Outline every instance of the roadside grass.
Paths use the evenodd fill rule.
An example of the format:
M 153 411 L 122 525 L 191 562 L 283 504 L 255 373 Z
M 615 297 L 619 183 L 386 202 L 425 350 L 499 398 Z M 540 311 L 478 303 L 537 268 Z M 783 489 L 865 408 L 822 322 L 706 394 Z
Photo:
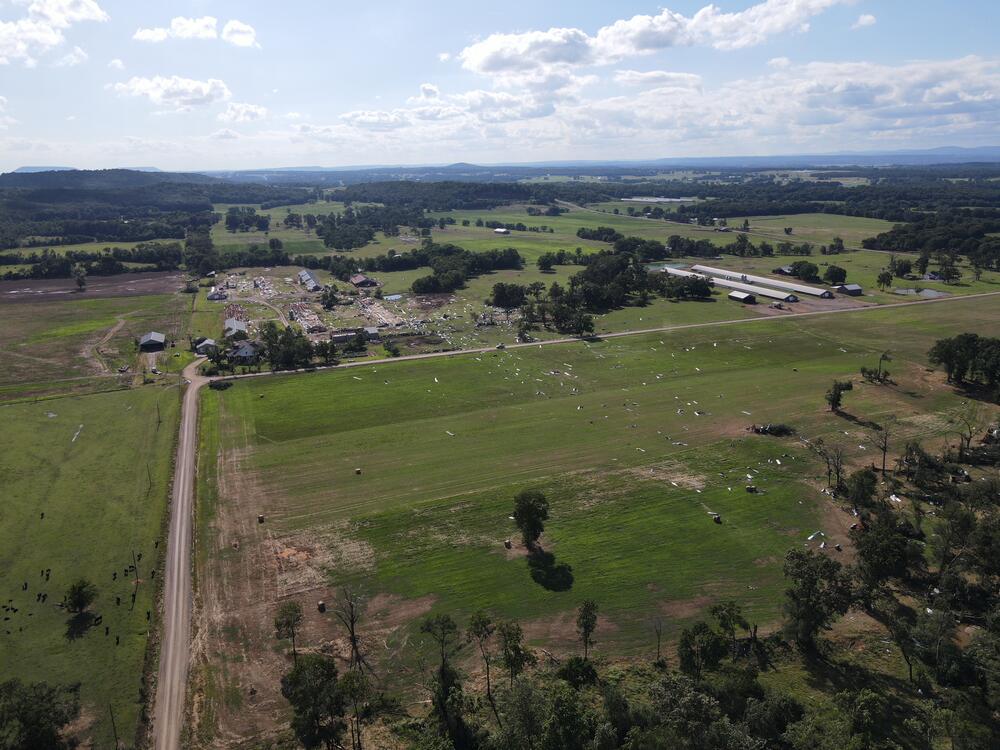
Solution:
M 19 610 L 5 613 L 0 628 L 0 680 L 13 678 L 54 683 L 81 683 L 82 715 L 95 748 L 113 745 L 109 706 L 113 709 L 120 737 L 130 745 L 141 713 L 142 669 L 149 633 L 157 622 L 145 614 L 154 609 L 154 592 L 159 580 L 150 573 L 159 565 L 160 550 L 155 543 L 161 538 L 179 408 L 178 392 L 175 388 L 150 387 L 131 390 L 0 406 L 0 453 L 5 456 L 0 474 L 4 500 L 0 515 L 0 599 Z M 102 618 L 101 624 L 87 628 L 83 618 L 74 626 L 67 612 L 57 607 L 70 583 L 81 577 L 91 580 L 99 591 L 91 613 Z M 123 575 L 134 553 L 140 555 L 138 589 L 133 575 Z M 44 603 L 35 601 L 39 592 L 49 595 Z M 39 574 L 50 569 L 50 579 Z M 134 607 L 130 595 L 137 590 Z

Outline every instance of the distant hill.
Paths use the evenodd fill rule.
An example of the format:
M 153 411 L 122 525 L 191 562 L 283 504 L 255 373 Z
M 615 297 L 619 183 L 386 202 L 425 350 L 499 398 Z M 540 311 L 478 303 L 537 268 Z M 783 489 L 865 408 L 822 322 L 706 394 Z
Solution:
M 102 190 L 135 188 L 166 183 L 213 184 L 219 182 L 215 177 L 194 173 L 176 173 L 144 171 L 120 169 L 108 170 L 57 170 L 25 172 L 19 171 L 0 175 L 0 188 L 63 189 L 81 189 Z
M 70 171 L 74 169 L 73 167 L 49 166 L 22 166 L 13 171 L 13 173 L 21 174 L 41 172 L 60 171 Z

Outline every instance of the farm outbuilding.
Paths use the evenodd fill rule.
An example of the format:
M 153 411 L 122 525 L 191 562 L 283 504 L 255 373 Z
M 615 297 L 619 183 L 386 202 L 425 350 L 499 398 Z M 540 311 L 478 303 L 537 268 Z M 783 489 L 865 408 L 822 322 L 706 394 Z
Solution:
M 798 294 L 828 299 L 833 298 L 833 293 L 828 289 L 783 281 L 776 279 L 741 273 L 724 269 L 700 265 L 693 265 L 692 270 L 717 278 L 736 281 L 746 284 L 762 284 L 778 289 L 787 290 Z
M 380 342 L 380 330 L 376 327 L 366 327 L 363 329 L 366 340 L 370 342 Z
M 217 342 L 213 339 L 207 338 L 195 345 L 195 350 L 198 354 L 207 356 L 217 351 L 218 347 Z
M 233 318 L 227 318 L 224 323 L 224 337 L 232 339 L 244 339 L 248 338 L 248 328 L 246 322 Z
M 151 331 L 142 335 L 139 340 L 139 347 L 140 351 L 148 352 L 155 351 L 162 351 L 165 347 L 165 335 L 159 332 Z
M 227 355 L 230 361 L 239 364 L 252 364 L 257 362 L 260 356 L 260 346 L 254 342 L 248 341 L 243 341 L 230 350 Z
M 502 227 L 499 227 L 494 229 L 494 233 L 500 235 L 506 235 L 510 234 L 510 230 Z
M 208 294 L 206 298 L 210 301 L 222 301 L 228 299 L 228 294 L 215 287 L 214 286 Z
M 864 293 L 862 288 L 859 284 L 853 283 L 848 284 L 842 284 L 835 287 L 834 288 L 838 293 L 853 296 L 860 296 Z
M 377 281 L 365 275 L 365 274 L 358 273 L 350 276 L 350 283 L 357 288 L 368 288 L 377 286 Z
M 728 294 L 728 299 L 745 304 L 756 304 L 756 299 L 754 295 L 746 292 L 737 291 L 733 291 Z
M 347 344 L 355 339 L 359 331 L 358 329 L 339 329 L 330 333 L 330 339 L 333 344 Z
M 798 297 L 790 292 L 768 288 L 730 280 L 725 278 L 717 278 L 705 273 L 699 273 L 666 267 L 662 271 L 670 275 L 685 277 L 698 277 L 710 279 L 715 286 L 748 293 L 758 297 L 764 297 L 790 303 L 798 301 Z
M 313 292 L 321 291 L 323 287 L 318 281 L 312 271 L 306 269 L 299 271 L 297 276 L 299 284 L 305 287 L 308 291 Z

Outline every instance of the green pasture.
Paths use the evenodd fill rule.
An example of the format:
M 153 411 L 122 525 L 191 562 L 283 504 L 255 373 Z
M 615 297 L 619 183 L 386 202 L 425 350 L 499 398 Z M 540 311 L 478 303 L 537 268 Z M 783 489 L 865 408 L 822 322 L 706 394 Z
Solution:
M 0 452 L 4 457 L 0 473 L 4 501 L 0 506 L 0 599 L 18 611 L 5 610 L 0 625 L 0 681 L 11 678 L 54 683 L 81 683 L 82 714 L 95 747 L 112 747 L 111 706 L 120 738 L 130 745 L 143 708 L 142 673 L 149 635 L 156 622 L 145 613 L 155 610 L 154 589 L 159 580 L 151 574 L 159 563 L 161 535 L 179 407 L 177 388 L 149 387 L 137 389 L 0 406 Z M 73 618 L 58 606 L 69 584 L 83 576 L 99 589 L 91 613 L 102 618 L 100 625 Z M 123 571 L 132 563 L 134 551 L 138 559 L 139 580 Z M 45 602 L 36 601 L 40 592 L 48 595 Z M 137 591 L 134 607 L 130 598 Z
M 808 242 L 818 245 L 829 245 L 835 237 L 840 237 L 848 247 L 861 247 L 862 240 L 890 230 L 896 224 L 884 220 L 824 213 L 814 213 L 783 216 L 764 216 L 740 217 L 728 219 L 729 226 L 740 227 L 745 219 L 750 222 L 751 236 L 766 239 L 773 243 L 788 241 L 797 244 Z M 792 227 L 793 232 L 790 236 L 784 233 L 785 227 Z
M 546 347 L 358 367 L 313 374 L 236 381 L 227 391 L 205 391 L 204 402 L 214 424 L 203 433 L 203 458 L 238 454 L 241 487 L 250 488 L 273 536 L 300 535 L 339 529 L 335 547 L 371 549 L 371 562 L 356 566 L 344 561 L 327 571 L 332 585 L 349 582 L 409 599 L 433 594 L 438 610 L 463 615 L 482 605 L 500 614 L 535 619 L 529 632 L 538 644 L 572 639 L 571 610 L 586 596 L 601 602 L 610 624 L 601 639 L 607 651 L 628 652 L 648 640 L 647 618 L 677 605 L 690 617 L 715 597 L 736 596 L 763 623 L 778 615 L 781 554 L 823 524 L 817 471 L 796 441 L 748 437 L 743 427 L 752 422 L 790 422 L 804 438 L 821 436 L 843 445 L 851 461 L 870 461 L 870 437 L 861 425 L 827 412 L 822 396 L 833 379 L 854 376 L 886 349 L 892 350 L 895 388 L 858 384 L 845 401 L 845 411 L 861 419 L 900 418 L 900 439 L 943 435 L 962 398 L 947 388 L 926 388 L 926 351 L 936 338 L 969 330 L 987 334 L 1000 322 L 1000 302 L 993 297 L 800 319 L 757 321 Z M 517 533 L 508 519 L 513 493 L 524 487 L 541 487 L 551 498 L 552 514 L 543 543 L 555 556 L 553 567 L 532 571 L 523 557 L 504 553 L 502 540 Z M 743 491 L 748 471 L 767 494 L 752 497 Z M 723 526 L 712 524 L 708 511 L 723 513 Z
M 160 330 L 172 338 L 185 338 L 187 326 L 184 306 L 190 304 L 187 295 L 165 295 L 89 298 L 82 296 L 39 302 L 8 303 L 0 307 L 4 325 L 0 326 L 0 401 L 55 392 L 76 392 L 117 387 L 117 381 L 108 375 L 123 364 L 135 365 L 137 353 L 136 339 L 148 330 Z M 102 347 L 112 353 L 99 356 L 93 347 L 120 322 L 121 326 Z
M 860 250 L 837 255 L 800 257 L 794 256 L 778 256 L 766 258 L 742 258 L 726 255 L 722 261 L 707 261 L 696 259 L 685 259 L 691 263 L 701 263 L 742 272 L 771 276 L 774 268 L 791 264 L 798 260 L 806 260 L 817 265 L 821 277 L 829 265 L 839 266 L 847 270 L 847 282 L 860 284 L 865 291 L 862 299 L 882 304 L 919 300 L 921 297 L 896 294 L 888 290 L 884 292 L 879 289 L 877 279 L 879 273 L 888 267 L 891 255 L 885 252 Z M 1000 291 L 1000 272 L 984 271 L 979 281 L 974 280 L 971 267 L 966 260 L 956 264 L 963 277 L 955 283 L 949 284 L 938 281 L 912 280 L 894 278 L 892 289 L 932 289 L 956 296 Z M 786 277 L 773 276 L 776 280 L 797 281 Z M 939 266 L 932 262 L 927 270 L 934 271 Z M 899 257 L 913 260 L 912 256 L 900 254 Z

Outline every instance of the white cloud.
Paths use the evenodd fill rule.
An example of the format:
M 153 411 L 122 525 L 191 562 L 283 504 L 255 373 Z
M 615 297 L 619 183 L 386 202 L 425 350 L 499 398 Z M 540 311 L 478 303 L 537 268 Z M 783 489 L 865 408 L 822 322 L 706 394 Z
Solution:
M 197 18 L 176 17 L 171 20 L 169 27 L 140 28 L 133 35 L 134 40 L 156 43 L 172 39 L 186 39 L 211 40 L 219 38 L 233 45 L 243 47 L 258 47 L 255 28 L 238 20 L 232 19 L 226 22 L 220 34 L 218 30 L 218 19 L 210 15 Z
M 700 88 L 702 84 L 701 76 L 694 74 L 663 71 L 653 71 L 643 72 L 632 70 L 618 70 L 615 75 L 615 81 L 623 85 L 634 86 L 650 86 L 684 88 Z
M 5 114 L 8 99 L 0 95 L 0 129 L 6 129 L 10 125 L 16 123 L 15 119 Z
M 440 95 L 440 91 L 436 85 L 428 83 L 425 83 L 420 85 L 420 99 L 437 99 Z
M 22 0 L 19 5 L 28 4 L 26 15 L 13 21 L 0 21 L 0 64 L 8 64 L 18 60 L 28 67 L 33 67 L 37 64 L 36 55 L 41 55 L 62 44 L 65 40 L 63 32 L 77 23 L 88 21 L 104 22 L 108 20 L 108 15 L 95 0 Z
M 236 19 L 227 22 L 224 27 L 222 33 L 222 39 L 231 44 L 242 47 L 259 47 L 256 37 L 255 29 L 251 26 Z
M 398 110 L 390 112 L 386 111 L 359 110 L 341 114 L 341 119 L 346 123 L 356 128 L 379 131 L 390 130 L 401 128 L 409 124 L 409 119 L 406 113 Z
M 75 115 L 70 115 L 66 117 L 66 121 L 71 122 L 75 121 L 77 119 Z
M 223 128 L 216 131 L 209 136 L 211 139 L 222 140 L 234 140 L 240 138 L 239 133 L 228 128 Z
M 118 58 L 116 58 L 109 61 L 108 67 L 115 70 L 124 70 L 125 66 L 122 60 Z
M 218 119 L 223 122 L 240 123 L 249 122 L 262 119 L 267 116 L 268 111 L 265 107 L 253 104 L 232 102 L 228 104 L 226 109 L 218 115 Z
M 175 76 L 170 77 L 156 76 L 150 78 L 144 77 L 133 77 L 124 83 L 116 83 L 110 87 L 120 95 L 127 96 L 146 97 L 154 104 L 178 111 L 184 111 L 196 106 L 202 106 L 225 101 L 231 98 L 231 92 L 223 81 L 217 79 L 197 80 Z
M 877 18 L 871 14 L 862 14 L 852 26 L 852 29 L 858 29 L 873 26 L 877 23 Z
M 677 46 L 700 45 L 729 50 L 758 45 L 779 34 L 807 29 L 807 20 L 831 7 L 852 0 L 765 0 L 742 11 L 725 13 L 715 5 L 706 5 L 690 17 L 666 8 L 655 16 L 639 15 L 617 21 L 600 29 L 592 35 L 578 28 L 554 28 L 516 33 L 495 33 L 463 49 L 459 55 L 463 67 L 475 73 L 491 76 L 501 85 L 526 83 L 534 88 L 555 90 L 563 85 L 578 85 L 578 80 L 571 72 L 580 66 L 603 65 Z
M 156 43 L 164 41 L 169 38 L 170 34 L 169 29 L 161 27 L 156 28 L 141 28 L 137 29 L 132 38 L 135 40 L 140 41 Z
M 791 64 L 791 60 L 787 57 L 778 57 L 772 58 L 767 62 L 768 66 L 778 69 L 783 69 L 789 67 Z
M 287 119 L 292 120 L 296 120 L 302 117 L 301 113 L 293 111 L 292 112 L 288 112 L 283 116 Z
M 52 65 L 56 67 L 73 67 L 87 61 L 89 57 L 87 53 L 77 45 L 72 51 L 57 59 Z
M 438 53 L 437 58 L 439 62 L 449 62 L 452 56 L 451 53 L 447 52 Z
M 132 38 L 136 40 L 155 43 L 164 41 L 169 38 L 182 39 L 217 39 L 217 19 L 211 16 L 205 16 L 197 18 L 178 17 L 172 18 L 169 27 L 140 28 L 134 33 Z

